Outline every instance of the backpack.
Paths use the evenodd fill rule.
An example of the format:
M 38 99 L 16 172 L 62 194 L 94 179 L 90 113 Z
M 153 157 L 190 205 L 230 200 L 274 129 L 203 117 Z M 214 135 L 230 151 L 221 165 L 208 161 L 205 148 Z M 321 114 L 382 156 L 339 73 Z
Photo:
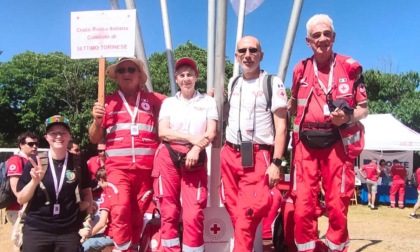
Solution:
M 7 176 L 7 167 L 6 162 L 8 161 L 4 161 L 0 163 L 0 209 L 1 209 L 5 208 L 18 201 L 17 200 L 16 197 L 13 192 L 10 185 L 10 181 L 8 177 Z M 22 157 L 21 156 L 22 167 L 24 166 L 24 162 Z
M 266 74 L 263 79 L 263 92 L 266 98 L 267 103 L 266 110 L 266 111 L 270 109 L 271 107 L 272 99 L 272 95 L 273 75 Z M 228 104 L 230 104 L 230 102 L 233 92 L 234 88 L 238 82 L 238 79 L 243 75 L 236 76 L 232 83 L 230 96 L 228 100 Z

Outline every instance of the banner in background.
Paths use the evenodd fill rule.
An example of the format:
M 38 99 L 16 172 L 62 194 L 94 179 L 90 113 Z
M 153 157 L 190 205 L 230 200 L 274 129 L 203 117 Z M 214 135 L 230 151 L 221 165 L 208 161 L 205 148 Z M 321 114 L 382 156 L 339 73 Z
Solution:
M 89 11 L 77 12 L 71 12 L 71 58 L 74 59 L 100 58 L 105 57 L 134 57 L 135 46 L 134 44 L 135 38 L 136 10 L 131 8 L 130 10 Z
M 387 162 L 388 167 L 392 167 L 392 162 L 395 158 L 399 161 L 401 165 L 407 169 L 409 179 L 412 175 L 413 171 L 413 151 L 407 151 L 388 153 L 381 152 L 379 151 L 365 150 L 361 153 L 359 161 L 359 165 L 360 169 L 363 165 L 370 163 L 370 160 L 374 158 L 378 160 L 378 166 L 380 160 L 383 159 Z M 365 180 L 358 174 L 359 179 L 365 184 Z

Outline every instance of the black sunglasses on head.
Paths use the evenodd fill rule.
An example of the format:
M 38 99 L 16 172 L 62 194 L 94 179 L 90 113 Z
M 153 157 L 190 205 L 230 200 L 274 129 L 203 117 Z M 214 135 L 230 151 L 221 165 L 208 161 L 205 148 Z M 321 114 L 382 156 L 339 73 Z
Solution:
M 250 48 L 241 48 L 237 49 L 238 53 L 244 54 L 244 52 L 245 54 L 247 50 L 251 53 L 256 53 L 258 52 L 258 48 L 254 48 L 252 47 Z
M 137 69 L 133 67 L 130 67 L 126 68 L 119 68 L 115 71 L 118 72 L 120 74 L 124 74 L 126 71 L 131 74 L 132 74 L 137 71 Z
M 33 145 L 39 146 L 39 143 L 37 142 L 28 142 L 24 143 L 31 147 L 35 146 Z

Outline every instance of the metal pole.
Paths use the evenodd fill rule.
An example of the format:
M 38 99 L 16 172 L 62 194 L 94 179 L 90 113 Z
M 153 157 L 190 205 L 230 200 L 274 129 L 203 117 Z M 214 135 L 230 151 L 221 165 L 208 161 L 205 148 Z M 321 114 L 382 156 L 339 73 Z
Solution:
M 218 0 L 217 5 L 216 37 L 215 62 L 215 79 L 214 83 L 215 91 L 215 95 L 214 95 L 219 113 L 219 118 L 217 130 L 217 135 L 213 140 L 211 152 L 211 161 L 210 192 L 219 192 L 220 176 L 220 152 L 222 144 L 221 139 L 223 127 L 223 120 L 222 116 L 224 96 L 225 59 L 226 39 L 227 2 L 227 0 Z M 210 193 L 210 206 L 215 207 L 220 206 L 220 198 L 218 193 Z
M 165 42 L 167 58 L 167 63 L 170 82 L 171 88 L 171 96 L 175 96 L 177 89 L 174 76 L 174 56 L 171 39 L 171 35 L 169 21 L 167 5 L 167 1 L 166 0 L 162 0 L 160 1 L 161 5 L 162 19 L 164 31 Z
M 279 79 L 280 77 L 284 83 L 287 70 L 294 41 L 298 24 L 303 3 L 304 0 L 294 0 L 294 3 L 292 9 L 287 32 L 281 57 L 278 72 Z
M 118 10 L 119 9 L 119 5 L 117 0 L 110 0 L 111 8 L 114 10 Z
M 211 91 L 210 90 L 210 89 L 214 88 L 215 66 L 215 26 L 216 14 L 215 10 L 216 6 L 216 0 L 208 0 L 208 30 L 207 35 L 208 33 L 207 40 L 207 92 Z
M 235 51 L 236 49 L 236 45 L 241 38 L 242 38 L 243 34 L 244 23 L 245 15 L 246 4 L 246 0 L 240 0 L 239 8 L 238 13 L 238 18 L 237 33 L 235 47 Z M 234 62 L 233 75 L 234 76 L 240 75 L 239 74 L 239 63 L 238 63 L 235 58 Z
M 137 58 L 138 58 L 144 62 L 145 67 L 145 71 L 148 77 L 148 78 L 145 84 L 145 89 L 146 87 L 148 91 L 152 92 L 153 88 L 151 83 L 149 67 L 148 68 L 148 63 L 144 47 L 141 31 L 139 20 L 137 17 L 136 27 L 135 42 L 135 50 Z M 127 9 L 136 9 L 135 2 L 134 0 L 125 0 L 126 5 Z M 136 15 L 139 15 L 138 11 Z

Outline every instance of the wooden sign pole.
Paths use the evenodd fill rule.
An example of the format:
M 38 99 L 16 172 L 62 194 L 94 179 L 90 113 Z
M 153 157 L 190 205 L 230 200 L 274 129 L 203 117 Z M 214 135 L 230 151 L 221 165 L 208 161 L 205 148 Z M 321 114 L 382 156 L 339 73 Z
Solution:
M 105 72 L 106 58 L 102 57 L 103 58 L 99 58 L 99 63 L 98 82 L 98 102 L 102 105 L 104 105 L 105 89 Z

